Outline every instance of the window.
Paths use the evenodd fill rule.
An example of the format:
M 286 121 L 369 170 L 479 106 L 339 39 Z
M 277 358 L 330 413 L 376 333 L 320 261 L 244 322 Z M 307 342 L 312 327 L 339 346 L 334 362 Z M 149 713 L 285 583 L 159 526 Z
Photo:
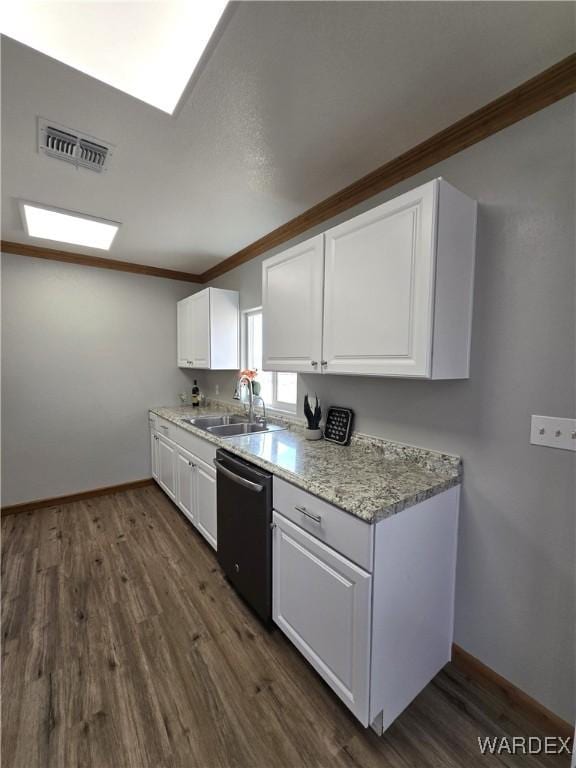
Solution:
M 247 310 L 243 313 L 243 353 L 244 367 L 259 371 L 256 380 L 261 386 L 261 394 L 267 407 L 279 410 L 295 412 L 297 399 L 297 374 L 285 372 L 270 372 L 262 370 L 262 311 L 260 307 L 255 309 Z

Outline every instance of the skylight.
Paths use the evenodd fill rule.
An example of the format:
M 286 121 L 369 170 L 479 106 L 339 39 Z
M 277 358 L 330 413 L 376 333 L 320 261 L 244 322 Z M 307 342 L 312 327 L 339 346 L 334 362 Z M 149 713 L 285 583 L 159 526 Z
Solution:
M 21 202 L 21 207 L 24 224 L 27 234 L 31 237 L 40 238 L 59 242 L 105 250 L 109 250 L 120 226 L 118 223 L 81 214 L 27 202 Z
M 226 0 L 145 0 L 94 2 L 83 0 L 17 0 L 4 4 L 0 24 L 2 33 L 166 112 L 172 114 L 218 23 L 226 5 Z

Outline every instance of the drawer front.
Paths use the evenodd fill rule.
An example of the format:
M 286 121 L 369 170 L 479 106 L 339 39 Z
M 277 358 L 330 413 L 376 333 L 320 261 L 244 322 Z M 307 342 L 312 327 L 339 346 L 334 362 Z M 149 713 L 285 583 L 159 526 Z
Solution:
M 159 434 L 171 440 L 198 458 L 211 465 L 216 454 L 217 447 L 216 445 L 193 434 L 173 423 L 156 415 L 156 429 Z
M 162 434 L 169 439 L 173 439 L 173 437 L 176 433 L 177 427 L 173 424 L 167 420 L 160 417 L 154 414 L 150 414 L 149 419 L 154 425 L 159 434 Z
M 281 479 L 274 477 L 273 484 L 273 501 L 274 509 L 318 539 L 368 571 L 372 572 L 373 544 L 373 526 L 294 486 Z

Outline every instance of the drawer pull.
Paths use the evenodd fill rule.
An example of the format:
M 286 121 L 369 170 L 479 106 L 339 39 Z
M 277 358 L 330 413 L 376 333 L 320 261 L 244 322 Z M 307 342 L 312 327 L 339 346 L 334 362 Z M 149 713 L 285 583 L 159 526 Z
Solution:
M 167 425 L 160 425 L 162 429 L 166 431 L 167 432 L 169 428 Z
M 311 512 L 304 506 L 295 506 L 295 510 L 299 512 L 314 521 L 315 523 L 320 524 L 322 519 L 321 516 Z

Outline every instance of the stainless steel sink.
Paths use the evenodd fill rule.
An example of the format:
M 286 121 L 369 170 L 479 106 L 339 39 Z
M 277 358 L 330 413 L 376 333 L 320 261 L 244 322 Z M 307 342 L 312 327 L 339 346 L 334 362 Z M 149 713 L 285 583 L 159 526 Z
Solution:
M 207 430 L 211 434 L 226 438 L 240 435 L 278 431 L 284 428 L 274 425 L 270 425 L 264 426 L 260 423 L 255 422 L 233 423 L 225 425 L 219 425 L 208 427 Z
M 217 416 L 208 416 L 186 417 L 181 420 L 198 428 L 224 438 L 247 434 L 270 432 L 284 429 L 285 428 L 274 425 L 263 426 L 260 422 L 249 422 L 247 416 L 236 414 L 224 414 Z
M 181 420 L 200 429 L 207 430 L 213 427 L 241 424 L 247 423 L 248 420 L 246 416 L 234 414 L 224 414 L 220 416 L 203 416 L 188 418 L 184 418 Z

